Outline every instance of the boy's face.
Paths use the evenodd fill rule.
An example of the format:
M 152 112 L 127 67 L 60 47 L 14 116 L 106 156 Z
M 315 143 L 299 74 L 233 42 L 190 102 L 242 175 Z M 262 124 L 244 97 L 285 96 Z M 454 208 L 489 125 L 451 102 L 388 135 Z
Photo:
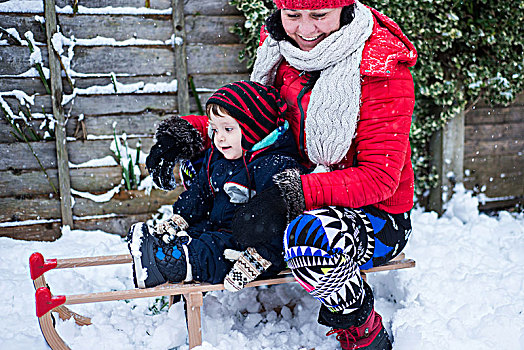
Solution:
M 241 145 L 242 134 L 238 122 L 230 116 L 217 116 L 211 113 L 210 118 L 210 126 L 214 136 L 213 138 L 215 146 L 223 154 L 226 159 L 231 160 L 242 158 L 243 151 Z

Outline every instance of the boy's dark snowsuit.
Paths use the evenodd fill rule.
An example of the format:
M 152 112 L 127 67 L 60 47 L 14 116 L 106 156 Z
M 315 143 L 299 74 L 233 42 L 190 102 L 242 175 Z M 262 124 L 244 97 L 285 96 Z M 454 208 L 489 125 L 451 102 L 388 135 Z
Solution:
M 221 283 L 233 264 L 223 257 L 224 249 L 244 250 L 235 241 L 230 230 L 231 221 L 236 209 L 244 203 L 232 203 L 231 198 L 224 189 L 225 184 L 239 188 L 251 189 L 251 197 L 272 185 L 272 176 L 286 169 L 300 167 L 297 161 L 293 158 L 297 153 L 296 147 L 290 131 L 281 132 L 276 141 L 264 149 L 254 152 L 246 152 L 244 159 L 228 160 L 224 158 L 222 154 L 213 148 L 207 152 L 201 169 L 196 179 L 185 193 L 183 192 L 173 206 L 173 212 L 182 216 L 189 223 L 189 229 L 185 231 L 193 238 L 188 246 L 189 260 L 192 267 L 192 273 L 195 280 L 212 283 Z M 256 248 L 260 255 L 271 262 L 272 266 L 268 272 L 281 270 L 283 266 L 282 249 L 282 237 L 280 236 Z
M 198 281 L 220 284 L 234 265 L 224 257 L 224 250 L 229 249 L 242 251 L 254 248 L 265 264 L 270 263 L 268 274 L 280 271 L 284 265 L 282 249 L 283 235 L 263 235 L 273 223 L 244 234 L 253 238 L 247 246 L 243 237 L 232 237 L 231 223 L 236 210 L 256 194 L 273 186 L 272 176 L 290 168 L 302 169 L 294 157 L 299 155 L 292 134 L 284 117 L 287 106 L 275 88 L 250 81 L 241 81 L 226 85 L 215 92 L 208 101 L 210 108 L 218 106 L 224 109 L 238 122 L 242 133 L 241 144 L 244 156 L 235 160 L 227 160 L 214 146 L 206 152 L 201 168 L 186 192 L 182 193 L 173 207 L 175 213 L 187 221 L 188 227 L 178 232 L 173 240 L 165 239 L 154 233 L 144 224 L 134 224 L 130 231 L 130 250 L 134 257 L 134 277 L 145 268 L 147 272 L 144 282 L 146 287 L 151 287 L 167 281 L 180 282 L 192 278 Z M 157 142 L 152 148 L 146 163 L 157 184 L 171 184 L 173 179 L 172 168 L 180 159 L 170 158 L 170 154 L 191 153 L 202 148 L 201 138 L 194 135 L 185 127 L 186 122 L 177 116 L 161 122 L 156 133 Z M 140 247 L 137 253 L 133 254 L 136 245 Z M 187 269 L 188 263 L 192 267 L 189 274 Z

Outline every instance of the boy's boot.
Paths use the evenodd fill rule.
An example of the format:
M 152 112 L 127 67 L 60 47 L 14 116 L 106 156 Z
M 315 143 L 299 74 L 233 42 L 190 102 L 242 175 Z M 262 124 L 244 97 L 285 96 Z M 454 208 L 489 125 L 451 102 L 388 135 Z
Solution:
M 156 265 L 154 248 L 158 243 L 158 238 L 153 236 L 149 231 L 149 227 L 144 223 L 137 223 L 132 225 L 127 235 L 128 247 L 133 259 L 133 280 L 136 288 L 146 288 L 153 287 L 166 282 L 165 278 L 161 274 Z
M 335 326 L 327 335 L 337 334 L 336 338 L 341 344 L 342 349 L 346 350 L 350 349 L 375 350 L 392 350 L 392 345 L 388 335 L 382 324 L 382 318 L 374 309 L 374 298 L 370 287 L 364 282 L 365 297 L 361 307 L 355 311 L 347 315 L 335 314 L 329 311 L 326 307 L 322 306 L 320 310 L 319 321 L 321 324 Z
M 156 286 L 167 282 L 181 282 L 185 280 L 191 280 L 191 271 L 186 260 L 187 254 L 187 247 L 184 246 L 189 243 L 190 239 L 187 235 L 173 237 L 174 239 L 165 241 L 159 236 L 152 234 L 149 227 L 143 223 L 137 223 L 132 226 L 127 236 L 128 242 L 128 247 L 133 257 L 133 277 L 136 288 L 147 288 Z

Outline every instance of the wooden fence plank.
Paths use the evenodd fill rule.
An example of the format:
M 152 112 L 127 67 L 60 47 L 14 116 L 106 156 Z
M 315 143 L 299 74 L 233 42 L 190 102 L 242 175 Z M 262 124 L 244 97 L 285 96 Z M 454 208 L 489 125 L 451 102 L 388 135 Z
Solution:
M 123 47 L 99 46 L 97 47 L 75 47 L 75 55 L 71 63 L 72 68 L 75 72 L 89 74 L 112 73 L 121 74 L 125 73 L 132 74 L 158 75 L 175 72 L 172 64 L 173 54 L 171 47 Z
M 523 169 L 524 161 L 523 156 L 516 154 L 514 155 L 503 155 L 493 156 L 489 155 L 477 156 L 473 158 L 464 158 L 464 165 L 465 169 L 480 169 L 486 167 L 493 169 L 502 173 L 505 169 L 509 169 L 510 171 L 514 171 L 517 169 Z
M 0 197 L 34 197 L 38 195 L 47 195 L 54 193 L 47 179 L 42 171 L 13 171 L 0 171 Z M 71 169 L 70 174 L 72 188 L 78 191 L 96 194 L 104 193 L 112 189 L 120 183 L 122 179 L 120 166 L 107 166 L 103 167 L 98 167 Z M 47 173 L 57 188 L 58 178 L 57 169 L 47 169 Z M 141 178 L 145 178 L 148 174 L 145 164 L 139 164 L 141 172 Z M 175 166 L 175 177 L 179 183 L 178 171 Z
M 203 6 L 203 2 L 200 0 L 185 0 L 184 3 L 184 10 L 185 14 L 215 15 L 219 16 L 228 15 L 237 15 L 241 13 L 234 7 L 230 5 L 228 0 L 205 0 L 205 6 Z
M 0 91 L 5 91 L 18 90 L 23 91 L 30 96 L 36 94 L 45 95 L 46 93 L 45 89 L 41 81 L 38 77 L 5 77 L 0 79 Z M 129 84 L 142 83 L 146 84 L 165 83 L 169 83 L 174 80 L 174 76 L 164 75 L 158 75 L 154 76 L 117 76 L 117 81 L 122 84 Z M 85 89 L 94 86 L 107 86 L 112 84 L 110 75 L 95 77 L 76 77 L 74 85 L 78 89 Z M 63 77 L 62 81 L 64 92 L 65 94 L 70 95 L 72 91 L 67 80 Z
M 72 61 L 71 67 L 76 73 L 91 74 L 108 74 L 112 72 L 116 74 L 143 75 L 161 75 L 170 74 L 174 76 L 173 58 L 174 54 L 171 47 L 167 46 L 145 47 L 127 46 L 123 47 L 105 46 L 88 47 L 76 46 L 74 50 L 75 54 Z M 245 62 L 239 63 L 238 58 L 238 53 L 243 46 L 239 44 L 221 45 L 209 45 L 191 44 L 187 46 L 188 74 L 207 74 L 244 73 L 248 72 Z M 0 75 L 19 75 L 26 72 L 30 69 L 30 53 L 27 47 L 9 46 L 0 46 Z M 48 67 L 47 48 L 41 47 L 43 62 L 44 66 Z
M 116 123 L 115 128 L 117 135 L 128 134 L 136 134 L 154 136 L 157 126 L 165 117 L 157 113 L 144 113 L 137 115 L 121 115 L 99 116 L 93 116 L 85 117 L 84 122 L 88 135 L 100 136 L 101 135 L 111 135 L 113 132 L 113 123 Z M 69 127 L 69 135 L 73 136 L 74 130 L 76 127 L 77 121 L 71 120 Z
M 0 75 L 18 75 L 23 73 L 30 69 L 30 52 L 28 47 L 16 46 L 0 46 Z M 42 53 L 42 59 L 45 66 L 48 66 L 47 50 L 45 49 L 45 53 Z
M 188 81 L 186 44 L 185 20 L 183 12 L 184 4 L 183 0 L 172 0 L 172 21 L 174 41 L 174 56 L 176 76 L 178 84 L 178 90 L 177 97 L 179 114 L 184 115 L 188 115 L 190 110 L 189 99 L 189 90 Z
M 65 106 L 66 112 L 71 115 L 111 115 L 123 113 L 130 113 L 134 114 L 141 113 L 145 111 L 162 111 L 165 113 L 173 113 L 177 111 L 176 94 L 166 94 L 159 95 L 141 94 L 129 94 L 86 96 L 78 96 L 74 99 L 74 103 L 71 107 L 69 104 Z M 51 112 L 49 96 L 35 96 L 35 103 L 31 108 L 32 113 L 42 113 L 42 106 L 47 113 Z M 18 100 L 11 98 L 4 98 L 7 103 L 12 107 L 13 111 L 18 111 Z
M 61 223 L 49 223 L 47 224 L 43 224 L 27 225 L 19 226 L 3 227 L 0 231 L 0 237 L 6 237 L 23 240 L 36 241 L 53 241 L 61 237 Z
M 482 140 L 470 140 L 465 141 L 465 147 L 464 158 L 472 158 L 477 157 L 483 155 L 518 155 L 519 152 L 524 154 L 524 140 L 511 139 L 507 140 L 486 141 Z
M 75 206 L 73 211 L 76 216 L 85 216 L 105 214 L 129 215 L 150 213 L 156 211 L 163 205 L 172 205 L 178 197 L 180 193 L 184 190 L 182 186 L 178 186 L 175 190 L 167 192 L 159 190 L 152 190 L 151 195 L 147 195 L 142 191 L 127 191 L 116 194 L 110 201 L 106 202 L 98 203 L 85 198 L 81 198 L 75 197 Z
M 217 15 L 238 14 L 239 12 L 233 7 L 228 4 L 228 0 L 206 0 L 204 5 L 201 0 L 185 0 L 184 12 L 187 14 L 192 14 L 199 13 L 203 15 Z M 118 7 L 130 7 L 143 8 L 145 5 L 145 0 L 79 0 L 78 5 L 90 8 L 101 8 L 110 6 L 115 8 Z M 153 9 L 162 10 L 171 8 L 171 0 L 150 0 L 150 8 Z M 63 7 L 67 6 L 71 6 L 71 0 L 57 0 L 57 6 Z
M 522 179 L 524 174 L 521 173 L 521 175 L 517 177 L 495 178 L 491 178 L 483 175 L 478 177 L 469 177 L 465 178 L 464 184 L 467 189 L 477 191 L 480 189 L 483 194 L 490 198 L 503 198 L 505 197 L 509 199 L 514 198 L 524 198 L 524 191 L 521 189 L 524 188 L 524 182 Z
M 30 96 L 35 94 L 46 95 L 45 89 L 39 78 L 35 77 L 5 77 L 0 80 L 0 91 L 5 91 L 18 90 L 23 91 Z M 204 89 L 214 90 L 230 82 L 249 79 L 249 74 L 247 73 L 217 74 L 213 73 L 209 74 L 192 74 L 197 89 Z M 169 83 L 176 79 L 170 75 L 158 75 L 156 76 L 135 76 L 129 77 L 121 76 L 117 77 L 117 82 L 125 84 L 145 83 L 143 84 Z M 84 89 L 94 86 L 106 86 L 112 84 L 110 76 L 89 78 L 79 77 L 75 78 L 75 86 L 79 89 Z M 64 94 L 71 94 L 71 90 L 67 82 L 63 79 Z
M 157 190 L 152 190 L 151 195 L 147 195 L 142 191 L 127 191 L 116 194 L 112 199 L 106 202 L 99 203 L 88 199 L 75 196 L 75 205 L 73 208 L 74 215 L 80 217 L 87 216 L 111 214 L 122 215 L 130 215 L 143 214 L 155 212 L 163 205 L 168 205 L 173 204 L 183 190 L 182 186 L 178 186 L 175 190 L 168 192 Z M 47 219 L 56 219 L 60 218 L 60 202 L 58 198 L 39 197 L 30 199 L 6 198 L 0 198 L 0 207 L 2 207 L 0 214 L 0 222 L 6 222 Z
M 178 107 L 175 94 L 169 93 L 163 94 L 129 94 L 107 95 L 77 96 L 74 100 L 74 104 L 66 104 L 65 109 L 67 114 L 77 116 L 83 113 L 85 116 L 92 115 L 136 114 L 147 112 L 154 112 L 160 114 L 168 114 L 177 113 Z M 50 99 L 46 96 L 35 96 L 35 103 L 31 108 L 32 113 L 42 113 L 42 106 L 47 113 L 51 113 Z M 16 114 L 19 107 L 18 100 L 11 98 L 3 98 L 11 107 Z M 211 93 L 202 93 L 200 97 L 203 104 L 210 97 Z M 193 98 L 190 98 L 190 104 L 191 111 L 197 111 L 196 104 Z
M 524 135 L 524 120 L 518 122 L 509 122 L 502 124 L 493 124 L 471 125 L 467 125 L 465 128 L 465 135 L 468 140 L 485 141 L 507 140 L 510 139 L 522 140 L 522 135 Z
M 0 144 L 0 150 L 5 156 L 0 158 L 0 171 L 13 169 L 18 170 L 36 170 L 40 169 L 37 162 L 25 143 L 15 143 L 11 144 Z M 109 148 L 112 140 L 90 140 L 85 142 L 79 141 L 68 142 L 68 145 L 70 162 L 76 165 L 95 159 L 100 159 L 109 156 L 115 156 Z M 56 168 L 55 146 L 53 141 L 49 142 L 32 142 L 31 144 L 45 169 L 52 168 Z M 147 154 L 153 142 L 152 138 L 141 138 L 142 150 Z M 134 138 L 128 138 L 129 147 L 136 148 L 138 139 Z
M 117 135 L 128 134 L 136 134 L 145 135 L 145 137 L 153 137 L 157 126 L 163 118 L 161 115 L 157 114 L 144 113 L 139 115 L 121 115 L 99 116 L 88 116 L 83 119 L 84 128 L 88 136 L 112 136 L 113 130 L 112 124 L 116 122 L 116 131 Z M 19 142 L 11 133 L 13 127 L 4 120 L 0 118 L 0 135 L 1 143 L 10 143 Z M 82 133 L 82 126 L 78 124 L 78 118 L 72 118 L 68 120 L 66 133 L 68 137 L 75 137 L 79 140 L 83 140 Z M 43 138 L 45 131 L 39 128 L 44 120 L 39 119 L 29 123 L 35 132 Z
M 61 31 L 66 37 L 74 36 L 76 40 L 89 39 L 100 37 L 113 39 L 117 41 L 122 41 L 135 39 L 166 42 L 171 39 L 173 32 L 172 24 L 170 15 L 141 16 L 91 15 L 58 15 Z M 228 44 L 239 44 L 239 37 L 229 32 L 229 28 L 244 21 L 243 16 L 212 16 L 192 15 L 186 17 L 186 23 L 185 27 L 188 34 L 187 43 Z M 24 15 L 16 16 L 5 14 L 0 14 L 0 22 L 3 28 L 15 28 L 21 36 L 28 31 L 33 33 L 35 41 L 41 43 L 45 42 L 45 33 L 40 23 L 35 20 L 33 16 Z
M 145 7 L 146 0 L 78 0 L 78 5 L 81 6 L 91 8 L 116 7 L 130 7 L 141 8 Z M 169 9 L 171 6 L 169 0 L 150 0 L 150 9 Z M 56 0 L 57 6 L 62 7 L 71 6 L 72 4 L 71 0 Z
M 91 39 L 98 37 L 111 38 L 117 41 L 136 39 L 165 42 L 170 40 L 173 32 L 171 16 L 167 15 L 156 15 L 152 17 L 141 16 L 89 15 L 58 15 L 62 33 L 67 37 L 75 36 L 76 40 Z M 187 43 L 228 44 L 239 44 L 239 38 L 234 34 L 230 33 L 230 28 L 236 24 L 243 24 L 244 16 L 212 16 L 190 15 L 185 18 L 186 23 Z M 33 33 L 35 41 L 41 43 L 45 42 L 45 33 L 42 24 L 36 21 L 32 15 L 13 16 L 12 14 L 0 14 L 0 22 L 3 28 L 15 28 L 21 36 L 28 31 Z
M 54 198 L 23 199 L 11 198 L 0 198 L 0 207 L 2 207 L 2 211 L 0 213 L 0 222 L 15 221 L 37 220 L 42 219 L 60 219 L 60 202 L 58 196 Z
M 228 4 L 228 0 L 206 0 L 204 7 L 201 0 L 185 0 L 184 14 L 219 16 L 222 15 L 238 15 L 240 12 Z M 78 0 L 79 5 L 90 9 L 94 9 L 106 7 L 112 7 L 116 10 L 121 7 L 123 12 L 132 12 L 127 9 L 138 8 L 143 9 L 142 15 L 150 16 L 152 14 L 148 14 L 148 9 L 144 9 L 145 0 Z M 150 9 L 155 10 L 169 10 L 171 7 L 171 0 L 152 0 L 151 3 Z M 57 6 L 59 6 L 60 10 L 65 10 L 59 12 L 65 12 L 66 9 L 71 10 L 71 0 L 57 0 Z M 10 14 L 17 15 L 22 15 L 27 13 L 25 12 L 9 12 Z M 34 14 L 39 12 L 37 11 L 31 13 Z M 82 9 L 80 9 L 80 13 L 83 13 Z
M 222 74 L 231 72 L 237 74 L 248 73 L 247 67 L 245 61 L 241 62 L 238 61 L 238 53 L 243 47 L 243 45 L 215 45 L 211 46 L 205 45 L 190 44 L 187 48 L 188 54 L 188 74 L 213 74 L 218 73 Z
M 473 110 L 466 114 L 466 126 L 478 125 L 487 124 L 491 125 L 494 124 L 504 124 L 510 122 L 522 122 L 522 115 L 524 115 L 524 106 L 516 104 L 512 104 L 511 106 L 502 108 L 502 107 L 495 108 L 491 107 L 480 107 Z
M 185 25 L 188 43 L 219 44 L 238 44 L 240 41 L 239 37 L 235 34 L 230 33 L 230 28 L 237 24 L 243 25 L 245 18 L 242 16 L 204 16 L 198 15 L 196 16 L 186 16 L 185 21 Z
M 464 184 L 467 189 L 484 189 L 483 193 L 489 197 L 494 198 L 507 197 L 511 198 L 520 197 L 524 198 L 524 160 L 522 156 L 517 154 L 513 155 L 490 155 L 484 156 L 478 156 L 474 158 L 466 157 L 464 158 L 465 177 Z M 503 206 L 504 202 L 498 203 Z
M 19 172 L 5 171 L 0 173 L 0 197 L 32 196 L 52 193 L 53 191 L 48 181 L 43 172 L 39 171 L 29 171 Z M 73 189 L 84 192 L 98 193 L 105 192 L 113 188 L 120 183 L 122 177 L 120 167 L 116 166 L 112 167 L 82 168 L 70 170 L 71 186 Z M 47 172 L 56 187 L 58 182 L 57 169 L 48 169 Z
M 108 218 L 101 218 L 86 220 L 81 220 L 75 219 L 75 228 L 83 230 L 101 230 L 106 232 L 125 236 L 130 226 L 134 223 L 151 219 L 153 215 L 151 212 L 146 214 L 141 214 Z M 8 237 L 23 240 L 54 241 L 60 237 L 60 223 L 48 223 L 42 224 L 4 227 L 0 231 L 0 237 Z
M 52 97 L 53 114 L 56 121 L 55 128 L 57 166 L 58 170 L 60 202 L 62 225 L 73 228 L 71 192 L 70 186 L 69 169 L 69 164 L 65 128 L 65 120 L 64 111 L 62 103 L 63 96 L 61 72 L 61 66 L 58 55 L 53 48 L 52 38 L 57 32 L 57 28 L 55 6 L 55 0 L 44 0 L 44 6 L 46 30 L 47 43 L 49 58 L 49 63 Z
M 75 222 L 77 228 L 85 230 L 101 230 L 110 233 L 119 235 L 125 237 L 131 225 L 137 222 L 149 220 L 153 217 L 154 213 L 148 213 L 142 214 L 120 216 L 118 218 L 106 219 L 80 220 Z

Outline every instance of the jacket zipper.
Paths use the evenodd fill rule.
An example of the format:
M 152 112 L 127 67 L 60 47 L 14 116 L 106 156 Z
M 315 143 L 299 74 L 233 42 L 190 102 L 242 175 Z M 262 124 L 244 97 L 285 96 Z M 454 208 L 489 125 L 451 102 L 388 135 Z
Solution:
M 300 122 L 299 145 L 299 151 L 303 159 L 307 160 L 308 158 L 305 151 L 305 112 L 302 105 L 301 101 L 305 94 L 310 90 L 311 90 L 319 75 L 307 73 L 304 71 L 299 74 L 299 77 L 305 74 L 307 79 L 303 87 L 297 97 L 297 101 L 300 113 Z

